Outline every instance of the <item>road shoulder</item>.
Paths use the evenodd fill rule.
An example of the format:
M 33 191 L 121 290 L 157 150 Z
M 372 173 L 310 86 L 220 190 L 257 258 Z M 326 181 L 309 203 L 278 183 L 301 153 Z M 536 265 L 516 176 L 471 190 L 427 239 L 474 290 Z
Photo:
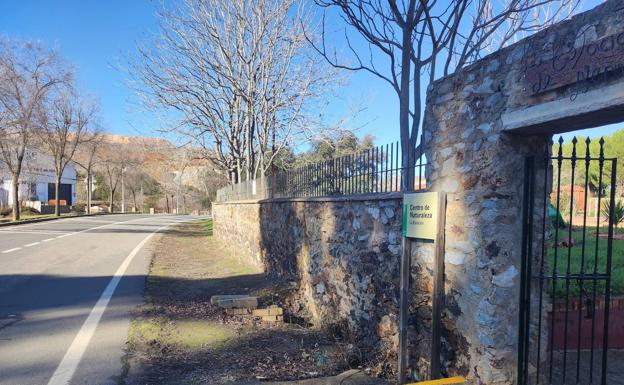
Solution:
M 223 310 L 210 303 L 210 296 L 218 294 L 248 294 L 258 296 L 260 306 L 281 306 L 294 285 L 279 283 L 266 278 L 263 272 L 239 259 L 231 251 L 208 234 L 211 230 L 211 223 L 207 221 L 179 224 L 163 234 L 156 243 L 146 284 L 145 303 L 136 310 L 130 328 L 125 370 L 121 381 L 126 384 L 239 384 L 272 381 L 290 381 L 337 375 L 349 369 L 348 361 L 350 344 L 343 342 L 340 336 L 331 331 L 314 328 L 285 313 L 283 323 L 264 322 L 251 316 L 229 316 Z M 310 382 L 321 384 L 332 382 Z

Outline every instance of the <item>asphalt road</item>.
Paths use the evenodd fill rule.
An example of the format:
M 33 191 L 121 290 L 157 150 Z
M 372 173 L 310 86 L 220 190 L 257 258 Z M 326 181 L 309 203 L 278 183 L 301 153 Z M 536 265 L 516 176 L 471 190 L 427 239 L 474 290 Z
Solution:
M 141 301 L 154 233 L 166 231 L 166 226 L 194 218 L 180 216 L 110 215 L 104 216 L 62 219 L 48 222 L 0 228 L 0 384 L 33 385 L 87 384 L 116 384 L 122 369 L 122 363 L 131 311 Z

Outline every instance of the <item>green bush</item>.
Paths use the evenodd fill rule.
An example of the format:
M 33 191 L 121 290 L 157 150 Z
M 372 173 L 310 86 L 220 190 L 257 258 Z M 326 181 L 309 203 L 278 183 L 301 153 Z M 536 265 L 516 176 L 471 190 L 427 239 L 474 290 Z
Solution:
M 602 216 L 608 220 L 612 220 L 615 227 L 617 228 L 620 223 L 624 222 L 624 204 L 620 201 L 616 201 L 613 210 L 613 218 L 610 218 L 611 210 L 611 201 L 604 201 L 602 206 L 601 211 Z
M 72 211 L 78 213 L 82 213 L 86 212 L 86 204 L 84 203 L 75 203 L 77 204 L 73 205 Z
M 31 207 L 22 207 L 21 210 L 21 214 L 37 215 L 41 214 L 39 213 L 41 212 Z
M 33 208 L 24 206 L 20 209 L 21 214 L 35 215 L 39 215 L 40 213 L 39 211 Z M 0 210 L 0 217 L 10 217 L 12 214 L 12 207 L 2 207 Z

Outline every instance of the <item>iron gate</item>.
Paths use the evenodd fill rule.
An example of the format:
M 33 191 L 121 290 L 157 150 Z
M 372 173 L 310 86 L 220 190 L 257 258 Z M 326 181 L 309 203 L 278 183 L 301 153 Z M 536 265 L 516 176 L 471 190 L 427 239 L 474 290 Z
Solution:
M 611 295 L 612 248 L 614 228 L 613 220 L 616 179 L 616 158 L 605 158 L 603 138 L 597 143 L 573 141 L 565 145 L 561 137 L 555 149 L 547 148 L 543 156 L 526 158 L 525 169 L 523 220 L 522 267 L 518 361 L 518 384 L 607 384 L 607 353 L 609 345 L 609 314 Z M 590 201 L 590 192 L 595 192 L 598 197 Z

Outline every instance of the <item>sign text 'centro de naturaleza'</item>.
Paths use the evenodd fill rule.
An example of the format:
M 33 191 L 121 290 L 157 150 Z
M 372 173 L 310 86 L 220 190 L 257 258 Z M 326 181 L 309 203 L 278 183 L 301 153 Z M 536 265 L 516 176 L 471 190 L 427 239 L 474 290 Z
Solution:
M 438 213 L 438 204 L 439 194 L 436 192 L 428 192 L 424 193 L 419 193 L 405 194 L 403 198 L 403 237 L 423 239 L 435 240 L 437 235 Z

